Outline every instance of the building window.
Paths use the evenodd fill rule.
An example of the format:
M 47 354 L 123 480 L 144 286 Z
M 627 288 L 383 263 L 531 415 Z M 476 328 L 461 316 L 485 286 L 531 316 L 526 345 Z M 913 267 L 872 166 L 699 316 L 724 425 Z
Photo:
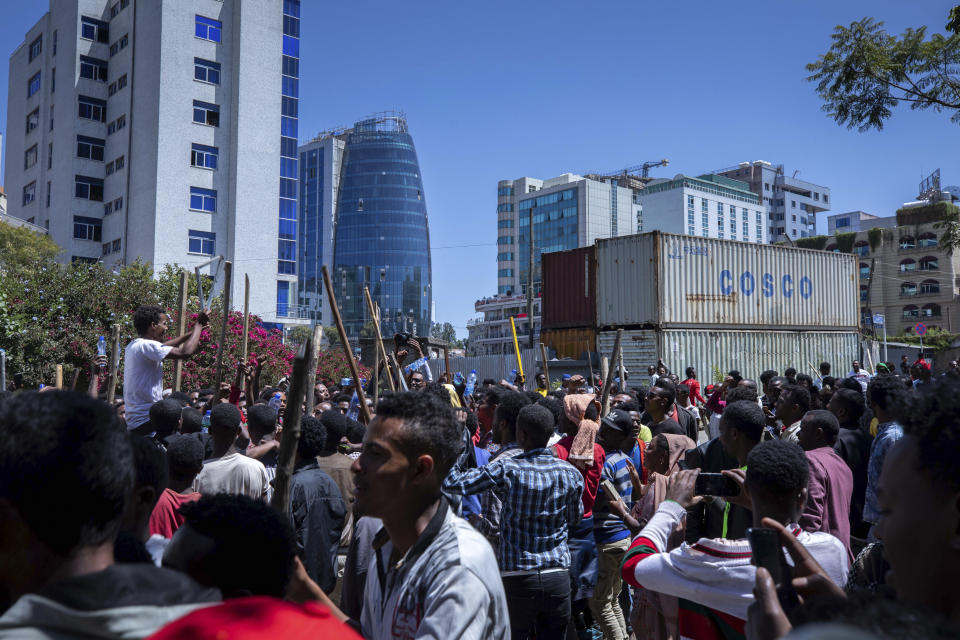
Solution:
M 497 206 L 497 213 L 506 212 L 513 212 L 513 203 L 502 203 Z
M 109 29 L 108 24 L 99 20 L 86 16 L 81 16 L 81 38 L 105 43 L 109 43 Z
M 106 82 L 108 73 L 108 65 L 107 61 L 102 60 L 85 56 L 80 56 L 80 77 L 89 79 L 100 82 Z
M 123 74 L 112 83 L 108 87 L 108 95 L 112 96 L 127 86 L 127 75 Z
M 95 98 L 81 95 L 78 98 L 78 117 L 101 122 L 105 122 L 106 110 L 106 101 Z
M 770 191 L 770 184 L 768 183 L 764 183 L 764 190 L 766 191 Z
M 216 127 L 219 126 L 220 119 L 219 118 L 220 110 L 219 105 L 193 100 L 193 122 Z
M 73 216 L 74 229 L 73 238 L 82 240 L 101 241 L 102 227 L 102 220 L 95 218 L 80 216 Z
M 41 84 L 41 72 L 39 71 L 28 80 L 28 84 L 27 95 L 28 98 L 35 94 L 40 90 Z
M 797 201 L 791 200 L 791 208 L 796 208 L 796 202 Z
M 513 228 L 513 219 L 506 219 L 498 221 L 498 229 Z
M 513 244 L 513 236 L 499 236 L 497 239 L 497 245 L 508 245 Z
M 128 46 L 129 42 L 129 38 L 128 34 L 126 34 L 116 41 L 110 46 L 109 53 L 110 57 L 112 57 Z
M 51 69 L 50 83 L 51 89 L 50 87 L 50 92 L 52 95 L 55 91 L 55 90 L 55 89 L 56 68 Z
M 125 114 L 120 116 L 114 121 L 108 124 L 107 134 L 110 135 L 124 128 L 126 124 L 126 119 Z
M 109 175 L 123 168 L 125 161 L 124 156 L 120 156 L 106 165 L 105 170 L 106 175 Z
M 103 201 L 103 180 L 98 178 L 76 175 L 75 178 L 75 197 L 78 198 L 101 202 Z
M 36 183 L 35 181 L 28 184 L 23 188 L 22 199 L 22 205 L 24 206 L 34 201 L 36 197 Z
M 216 213 L 217 191 L 198 187 L 190 187 L 190 210 L 201 211 L 212 213 Z
M 296 262 L 291 261 L 278 260 L 278 274 L 287 275 L 295 275 L 296 271 Z
M 497 261 L 510 261 L 514 260 L 514 254 L 511 252 L 506 252 L 502 253 L 499 253 L 497 257 Z
M 53 30 L 52 41 L 52 47 L 51 52 L 52 56 L 55 56 L 57 51 L 57 30 Z
M 110 243 L 108 242 L 109 243 L 104 243 L 102 246 L 102 256 L 107 256 L 110 252 Z
M 217 169 L 218 148 L 193 143 L 191 150 L 191 166 L 209 169 Z
M 218 63 L 194 57 L 195 73 L 195 80 L 220 85 L 220 79 L 221 65 Z
M 49 143 L 48 144 L 48 158 L 47 169 L 51 169 L 52 167 L 52 157 L 53 143 L 51 142 Z
M 499 187 L 498 190 L 498 196 L 514 196 L 514 187 Z
M 36 38 L 29 46 L 29 62 L 32 62 L 35 58 L 39 56 L 42 50 L 42 35 Z
M 289 287 L 290 283 L 287 281 L 277 281 L 276 311 L 277 317 L 286 317 L 289 312 Z
M 28 169 L 32 167 L 37 164 L 38 158 L 38 147 L 35 143 L 34 145 L 27 149 L 25 153 L 24 168 Z
M 828 202 L 828 196 L 827 194 L 823 194 L 823 202 L 826 203 Z
M 920 235 L 918 239 L 917 246 L 920 247 L 932 247 L 937 245 L 937 238 L 935 234 L 930 232 L 927 232 Z
M 76 154 L 78 158 L 83 158 L 102 162 L 104 159 L 104 154 L 105 140 L 85 136 L 77 135 L 77 149 Z
M 39 107 L 28 114 L 26 118 L 26 133 L 28 134 L 39 126 Z
M 198 15 L 195 15 L 195 37 L 219 43 L 221 42 L 222 22 Z
M 104 214 L 107 215 L 120 210 L 123 208 L 123 198 L 119 197 L 112 201 L 104 204 Z
M 938 281 L 932 279 L 928 279 L 921 282 L 920 287 L 920 294 L 936 294 L 940 292 L 940 285 Z
M 214 255 L 215 249 L 215 233 L 196 230 L 188 230 L 188 252 L 191 253 L 205 255 Z

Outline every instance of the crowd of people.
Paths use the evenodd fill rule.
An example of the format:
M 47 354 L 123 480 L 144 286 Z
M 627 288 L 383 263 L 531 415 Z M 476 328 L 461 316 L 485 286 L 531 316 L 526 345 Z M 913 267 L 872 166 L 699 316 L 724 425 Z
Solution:
M 184 335 L 166 341 L 167 315 L 160 307 L 140 307 L 133 318 L 139 336 L 126 346 L 123 400 L 109 407 L 95 382 L 88 392 L 17 390 L 0 398 L 0 638 L 240 638 L 269 636 L 388 639 L 521 638 L 656 638 L 947 638 L 960 632 L 960 371 L 933 377 L 925 359 L 900 368 L 881 363 L 872 374 L 855 361 L 848 376 L 834 378 L 826 361 L 814 377 L 789 369 L 762 371 L 755 380 L 731 370 L 720 383 L 702 385 L 691 366 L 682 381 L 661 360 L 637 383 L 570 374 L 554 384 L 539 372 L 528 390 L 525 380 L 484 380 L 469 394 L 462 376 L 433 376 L 415 339 L 395 340 L 396 393 L 367 381 L 318 381 L 301 413 L 295 449 L 285 449 L 288 380 L 262 385 L 257 364 L 243 362 L 223 388 L 177 392 L 162 388 L 164 361 L 192 357 L 206 314 Z M 358 405 L 365 395 L 370 417 Z

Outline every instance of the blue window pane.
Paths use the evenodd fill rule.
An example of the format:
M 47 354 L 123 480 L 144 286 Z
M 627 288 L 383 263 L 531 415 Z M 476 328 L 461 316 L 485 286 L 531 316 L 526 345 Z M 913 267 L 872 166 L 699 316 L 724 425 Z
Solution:
M 291 36 L 283 35 L 283 54 L 294 57 L 299 57 L 299 39 Z
M 282 96 L 298 97 L 298 79 L 287 76 L 282 76 Z
M 298 122 L 297 118 L 283 117 L 281 119 L 281 135 L 287 137 L 298 138 Z
M 281 157 L 281 177 L 290 178 L 297 178 L 297 159 Z
M 281 219 L 296 219 L 296 200 L 280 199 L 279 214 Z
M 283 5 L 283 14 L 296 17 L 300 17 L 300 0 L 284 0 Z
M 296 98 L 288 97 L 282 97 L 282 116 L 298 117 L 298 101 Z
M 289 306 L 289 282 L 285 281 L 277 281 L 277 315 L 283 317 L 288 316 Z
M 279 233 L 280 239 L 289 240 L 296 240 L 296 220 L 291 220 L 281 219 L 279 222 Z
M 288 261 L 278 261 L 278 273 L 286 275 L 296 275 L 296 263 Z
M 278 260 L 287 260 L 292 261 L 296 259 L 296 243 L 288 240 L 278 240 Z
M 195 15 L 195 37 L 217 42 L 221 42 L 221 36 L 222 22 L 198 15 Z

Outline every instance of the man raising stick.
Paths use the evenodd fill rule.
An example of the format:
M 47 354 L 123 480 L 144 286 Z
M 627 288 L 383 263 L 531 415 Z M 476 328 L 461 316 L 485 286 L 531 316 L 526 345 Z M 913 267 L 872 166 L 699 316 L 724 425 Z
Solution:
M 162 364 L 164 359 L 185 359 L 194 355 L 199 346 L 201 331 L 209 322 L 209 310 L 202 311 L 191 331 L 166 342 L 161 342 L 167 330 L 170 319 L 163 307 L 153 305 L 146 305 L 138 307 L 133 316 L 133 323 L 139 337 L 131 341 L 125 349 L 125 366 L 123 392 L 128 430 L 139 435 L 149 435 L 153 430 L 149 422 L 149 410 L 154 403 L 162 399 L 163 383 L 163 373 Z

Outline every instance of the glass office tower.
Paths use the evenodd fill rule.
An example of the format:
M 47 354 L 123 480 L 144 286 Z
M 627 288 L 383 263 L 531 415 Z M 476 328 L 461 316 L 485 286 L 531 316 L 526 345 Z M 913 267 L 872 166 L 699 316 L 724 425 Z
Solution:
M 422 183 L 415 147 L 402 114 L 386 113 L 358 122 L 345 135 L 336 212 L 332 264 L 333 285 L 346 329 L 351 336 L 357 336 L 369 318 L 363 292 L 364 286 L 368 286 L 374 302 L 379 304 L 382 331 L 386 336 L 403 330 L 426 335 L 430 330 L 431 288 L 431 263 L 427 215 Z

